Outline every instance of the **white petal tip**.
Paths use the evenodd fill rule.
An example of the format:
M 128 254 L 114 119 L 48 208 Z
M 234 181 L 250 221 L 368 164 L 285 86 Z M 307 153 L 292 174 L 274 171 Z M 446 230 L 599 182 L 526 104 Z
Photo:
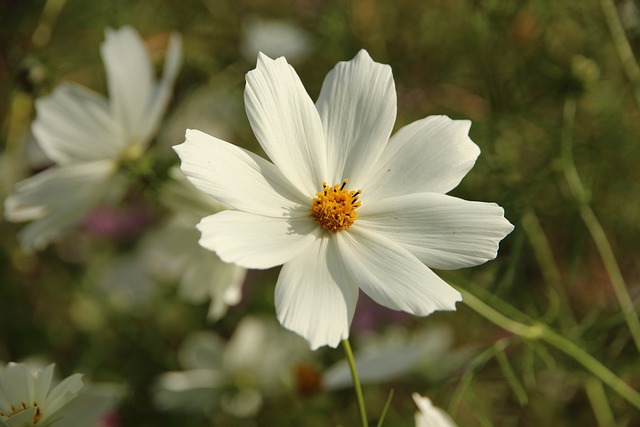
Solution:
M 323 339 L 320 337 L 310 337 L 306 335 L 309 331 L 299 331 L 284 324 L 281 319 L 278 319 L 283 327 L 288 330 L 295 333 L 306 340 L 309 346 L 312 351 L 316 351 L 322 347 L 327 347 L 336 348 L 340 345 L 343 340 L 348 339 L 348 332 L 343 337 L 337 338 L 327 339 Z
M 356 55 L 355 58 L 363 58 L 368 59 L 372 61 L 372 59 L 370 55 L 366 49 L 360 49 Z

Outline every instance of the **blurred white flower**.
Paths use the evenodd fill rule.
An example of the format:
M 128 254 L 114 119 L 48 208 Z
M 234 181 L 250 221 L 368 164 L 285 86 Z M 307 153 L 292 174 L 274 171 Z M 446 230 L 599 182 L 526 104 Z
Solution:
M 242 287 L 246 277 L 247 270 L 234 264 L 224 263 L 213 253 L 198 245 L 199 234 L 195 227 L 202 217 L 222 211 L 225 207 L 196 189 L 184 176 L 177 167 L 169 171 L 173 181 L 166 184 L 160 196 L 162 203 L 172 210 L 173 216 L 163 227 L 147 235 L 141 246 L 141 257 L 147 271 L 159 280 L 179 280 L 179 291 L 181 296 L 192 303 L 200 303 L 210 300 L 209 319 L 218 320 L 227 313 L 227 307 L 240 303 Z
M 12 222 L 34 221 L 20 232 L 20 241 L 25 250 L 41 249 L 62 232 L 81 221 L 89 210 L 113 191 L 120 163 L 134 160 L 141 156 L 155 132 L 166 108 L 181 60 L 181 43 L 179 35 L 173 34 L 170 39 L 164 66 L 164 75 L 160 82 L 155 81 L 152 64 L 142 39 L 132 27 L 124 27 L 118 30 L 107 29 L 105 41 L 100 48 L 107 75 L 109 99 L 77 84 L 65 83 L 58 86 L 51 95 L 36 100 L 37 117 L 33 124 L 33 132 L 41 147 L 55 165 L 39 174 L 17 183 L 13 191 L 5 201 L 5 217 Z
M 185 370 L 164 373 L 158 378 L 155 388 L 155 401 L 160 408 L 188 411 L 202 411 L 209 413 L 218 408 L 239 417 L 247 417 L 255 414 L 262 405 L 262 396 L 276 394 L 284 389 L 293 387 L 293 372 L 294 364 L 307 356 L 308 349 L 303 340 L 295 335 L 281 329 L 275 323 L 268 320 L 247 316 L 241 321 L 229 342 L 225 344 L 219 336 L 211 332 L 200 332 L 190 335 L 182 345 L 179 355 L 180 364 Z
M 37 426 L 42 427 L 86 427 L 94 425 L 100 417 L 104 416 L 108 411 L 112 410 L 123 391 L 121 387 L 109 384 L 90 386 L 85 386 L 79 374 L 73 374 L 52 387 L 53 381 L 54 363 L 42 369 L 34 369 L 23 363 L 11 363 L 0 369 L 0 426 L 15 427 Z
M 197 188 L 233 208 L 205 218 L 198 224 L 201 245 L 216 252 L 223 261 L 236 263 L 244 267 L 263 269 L 283 265 L 275 290 L 276 313 L 282 325 L 306 338 L 313 349 L 326 345 L 334 347 L 348 335 L 360 288 L 380 305 L 424 317 L 436 310 L 453 310 L 461 295 L 433 272 L 430 268 L 453 269 L 477 265 L 496 257 L 499 241 L 513 229 L 500 206 L 492 203 L 470 202 L 446 195 L 470 170 L 481 150 L 467 137 L 471 122 L 435 115 L 403 127 L 389 140 L 396 117 L 396 93 L 390 66 L 374 62 L 364 49 L 352 61 L 339 63 L 326 78 L 315 106 L 292 67 L 282 58 L 274 60 L 260 54 L 256 69 L 248 73 L 245 94 L 246 109 L 254 134 L 273 163 L 224 141 L 195 130 L 187 130 L 185 143 L 174 147 L 182 160 L 182 170 Z
M 362 384 L 376 384 L 394 379 L 415 369 L 419 366 L 437 364 L 442 367 L 442 361 L 446 356 L 452 342 L 451 331 L 445 328 L 430 328 L 424 331 L 413 333 L 410 338 L 394 339 L 401 336 L 401 332 L 394 329 L 365 346 L 354 355 L 359 378 Z M 350 369 L 346 360 L 342 360 L 326 370 L 323 375 L 322 382 L 323 386 L 329 390 L 341 389 L 353 386 Z
M 241 47 L 241 52 L 248 61 L 253 61 L 260 51 L 270 57 L 276 57 L 283 56 L 288 58 L 288 60 L 294 62 L 302 59 L 311 52 L 312 42 L 311 36 L 299 27 L 290 22 L 282 20 L 268 20 L 255 17 L 251 17 L 246 19 L 243 25 L 243 37 Z
M 434 406 L 428 397 L 424 397 L 417 393 L 413 393 L 412 397 L 420 410 L 415 414 L 415 426 L 418 427 L 458 427 L 449 416 L 441 409 Z

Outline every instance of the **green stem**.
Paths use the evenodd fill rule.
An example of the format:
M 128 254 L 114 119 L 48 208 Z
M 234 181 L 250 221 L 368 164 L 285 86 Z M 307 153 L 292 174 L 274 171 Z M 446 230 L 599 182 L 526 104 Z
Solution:
M 562 160 L 563 168 L 567 182 L 574 197 L 578 202 L 580 215 L 587 228 L 594 242 L 607 271 L 617 300 L 626 323 L 636 347 L 640 353 L 640 320 L 637 314 L 632 300 L 628 292 L 627 287 L 610 244 L 603 228 L 596 216 L 589 203 L 589 194 L 582 182 L 578 173 L 573 156 L 573 129 L 576 111 L 576 101 L 570 98 L 565 102 L 564 113 L 564 125 L 562 145 Z
M 366 411 L 362 389 L 358 375 L 356 366 L 355 361 L 352 350 L 348 339 L 344 339 L 342 342 L 345 352 L 353 381 L 361 422 L 363 427 L 368 427 L 368 422 L 367 418 Z
M 394 389 L 391 389 L 390 391 L 386 402 L 380 417 L 380 419 L 377 425 L 377 427 L 382 427 L 389 408 L 394 395 Z
M 535 256 L 541 268 L 541 271 L 545 280 L 549 285 L 549 312 L 553 307 L 552 301 L 557 301 L 556 305 L 560 304 L 566 309 L 562 312 L 557 314 L 563 316 L 559 319 L 564 326 L 577 326 L 577 321 L 569 303 L 569 298 L 567 294 L 560 270 L 554 258 L 551 246 L 536 214 L 533 209 L 527 209 L 521 219 L 521 225 L 533 250 Z M 557 292 L 557 297 L 554 299 L 553 291 Z
M 585 389 L 595 415 L 597 422 L 600 427 L 614 427 L 617 425 L 611 408 L 603 386 L 601 382 L 594 378 L 592 378 L 585 382 Z
M 635 407 L 640 410 L 640 394 L 597 360 L 575 344 L 570 340 L 549 329 L 545 324 L 534 324 L 530 325 L 515 321 L 499 312 L 466 290 L 456 287 L 461 294 L 465 303 L 478 314 L 500 327 L 526 339 L 543 341 L 561 351 L 584 367 L 588 371 Z
M 600 5 L 611 34 L 612 39 L 625 73 L 633 88 L 633 96 L 640 107 L 640 71 L 631 46 L 625 34 L 625 31 L 619 18 L 614 2 L 611 0 L 600 0 Z
M 44 7 L 39 23 L 32 36 L 32 43 L 35 48 L 44 48 L 50 41 L 54 26 L 67 0 L 47 0 Z

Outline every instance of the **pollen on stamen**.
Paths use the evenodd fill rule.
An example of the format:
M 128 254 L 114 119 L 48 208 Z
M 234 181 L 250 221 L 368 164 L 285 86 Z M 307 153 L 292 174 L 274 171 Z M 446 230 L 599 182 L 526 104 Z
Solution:
M 37 403 L 34 400 L 33 405 L 36 409 L 34 415 L 34 423 L 38 422 L 42 416 L 42 413 Z
M 342 183 L 329 187 L 326 182 L 322 183 L 323 190 L 316 193 L 316 197 L 312 200 L 310 211 L 312 217 L 325 229 L 332 232 L 336 232 L 347 229 L 359 218 L 356 209 L 362 205 L 358 198 L 362 191 L 348 190 L 346 186 L 349 180 L 345 179 Z

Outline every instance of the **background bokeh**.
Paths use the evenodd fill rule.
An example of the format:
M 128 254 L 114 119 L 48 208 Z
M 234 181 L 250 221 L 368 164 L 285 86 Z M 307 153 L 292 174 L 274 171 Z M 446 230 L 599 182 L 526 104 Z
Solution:
M 640 300 L 640 202 L 640 75 L 635 59 L 624 52 L 640 54 L 640 14 L 633 0 L 542 1 L 457 0 L 343 1 L 299 0 L 35 1 L 4 0 L 0 6 L 0 152 L 2 156 L 0 195 L 3 200 L 15 182 L 48 165 L 29 132 L 34 99 L 47 94 L 58 84 L 69 79 L 106 94 L 106 81 L 98 49 L 106 27 L 135 26 L 160 65 L 170 31 L 183 34 L 184 62 L 166 120 L 155 142 L 154 173 L 161 181 L 178 159 L 169 147 L 181 142 L 185 127 L 196 127 L 259 153 L 243 110 L 244 74 L 255 66 L 256 49 L 288 56 L 314 100 L 325 75 L 338 61 L 350 59 L 364 47 L 375 60 L 392 66 L 398 94 L 397 128 L 430 114 L 472 120 L 471 137 L 483 150 L 475 167 L 452 194 L 466 199 L 498 202 L 516 228 L 501 244 L 499 258 L 483 266 L 440 274 L 501 310 L 538 320 L 587 351 L 635 389 L 640 388 L 638 355 L 612 287 L 610 277 L 583 217 L 587 206 L 604 230 L 633 300 Z M 139 183 L 119 206 L 106 206 L 81 228 L 70 232 L 42 252 L 31 254 L 21 251 L 16 236 L 22 225 L 0 222 L 0 360 L 19 360 L 36 355 L 55 362 L 63 373 L 84 372 L 93 380 L 127 383 L 129 390 L 111 424 L 124 426 L 293 425 L 297 426 L 356 425 L 357 413 L 352 390 L 327 391 L 315 382 L 326 368 L 344 357 L 341 350 L 320 349 L 294 368 L 297 381 L 287 392 L 264 396 L 263 408 L 253 417 L 238 417 L 220 410 L 209 415 L 159 411 L 153 403 L 152 385 L 160 373 L 181 368 L 176 352 L 190 332 L 209 329 L 228 339 L 247 314 L 274 318 L 273 291 L 277 270 L 249 272 L 242 302 L 216 323 L 206 321 L 208 304 L 192 304 L 178 297 L 174 280 L 157 280 L 139 267 L 140 240 L 169 214 L 156 197 L 154 182 Z M 365 386 L 365 398 L 373 420 L 381 411 L 391 387 L 395 392 L 385 426 L 412 425 L 415 408 L 410 396 L 414 390 L 428 396 L 463 426 L 597 425 L 628 426 L 640 424 L 639 410 L 608 389 L 574 360 L 542 342 L 515 336 L 491 323 L 462 302 L 455 313 L 437 313 L 427 318 L 406 317 L 374 306 L 363 297 L 354 322 L 352 341 L 356 352 L 368 342 L 437 327 L 450 329 L 451 345 L 440 357 L 392 379 Z M 577 195 L 568 181 L 571 153 L 586 192 Z

